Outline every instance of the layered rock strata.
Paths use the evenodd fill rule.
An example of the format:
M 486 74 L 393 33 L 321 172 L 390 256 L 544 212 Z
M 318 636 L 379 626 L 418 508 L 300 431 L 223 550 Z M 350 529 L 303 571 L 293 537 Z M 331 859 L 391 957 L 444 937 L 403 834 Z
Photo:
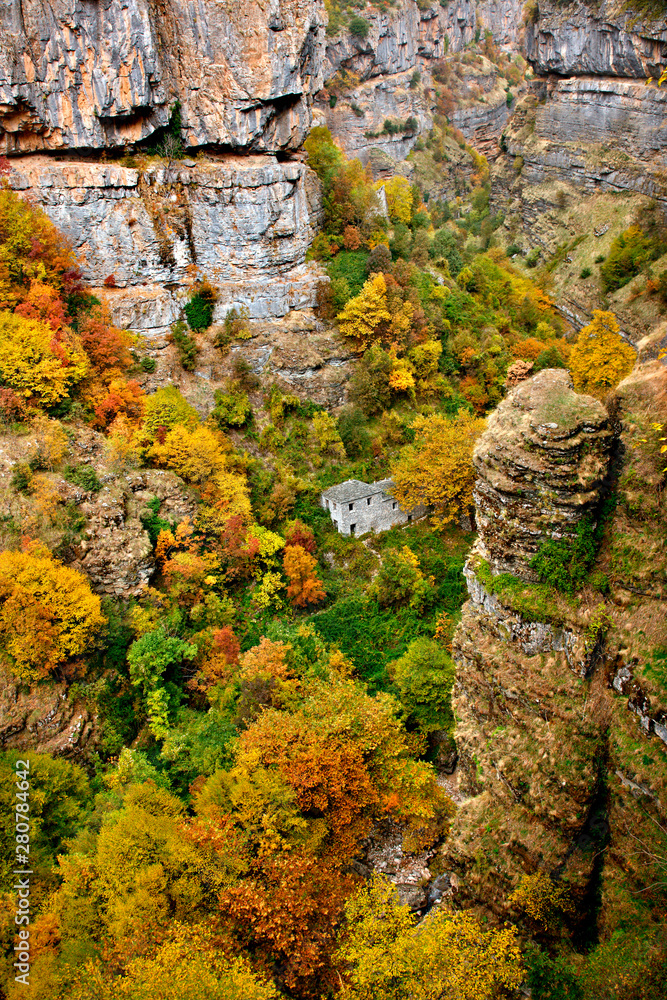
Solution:
M 658 77 L 667 59 L 667 30 L 664 19 L 657 18 L 653 20 L 644 12 L 641 17 L 611 0 L 604 0 L 594 5 L 577 0 L 564 4 L 551 0 L 539 0 L 534 18 L 529 18 L 526 26 L 525 41 L 526 56 L 538 74 L 619 76 L 644 79 L 650 76 Z
M 569 372 L 558 369 L 548 369 L 518 385 L 490 416 L 487 428 L 476 446 L 473 461 L 477 475 L 475 496 L 480 552 L 491 565 L 493 572 L 508 572 L 527 580 L 538 579 L 529 564 L 542 543 L 549 538 L 568 538 L 585 515 L 594 513 L 608 466 L 612 437 L 609 417 L 602 404 L 592 397 L 574 393 Z
M 325 100 L 318 105 L 329 127 L 349 156 L 357 156 L 366 164 L 374 150 L 381 150 L 399 161 L 406 157 L 419 133 L 432 127 L 434 111 L 428 85 L 433 64 L 450 54 L 460 52 L 480 33 L 490 29 L 495 42 L 505 47 L 516 46 L 520 29 L 520 3 L 514 0 L 509 3 L 489 2 L 476 5 L 465 1 L 457 6 L 421 8 L 412 0 L 406 0 L 397 8 L 383 13 L 373 9 L 363 12 L 369 26 L 368 37 L 362 40 L 343 31 L 327 42 L 324 75 L 327 82 L 341 72 L 350 80 L 359 80 L 359 85 L 347 89 L 331 110 Z M 484 98 L 484 103 L 456 109 L 450 119 L 480 151 L 496 155 L 498 138 L 508 117 L 505 91 Z M 381 132 L 386 119 L 404 123 L 414 118 L 417 126 L 393 135 Z M 409 84 L 415 70 L 424 75 L 425 88 Z M 493 90 L 497 74 L 492 74 L 482 89 Z
M 206 275 L 220 290 L 215 318 L 223 318 L 231 307 L 246 306 L 253 318 L 281 317 L 291 309 L 313 305 L 318 272 L 305 264 L 306 252 L 314 234 L 320 211 L 319 186 L 314 174 L 301 162 L 279 162 L 273 157 L 225 157 L 203 161 L 181 161 L 142 168 L 83 161 L 56 162 L 43 156 L 16 161 L 10 180 L 12 187 L 44 208 L 57 226 L 69 236 L 78 255 L 85 278 L 94 286 L 112 285 L 125 291 L 108 292 L 113 312 L 122 326 L 149 333 L 163 333 L 178 316 L 194 270 Z
M 321 0 L 283 0 L 279 3 L 214 3 L 209 0 L 194 5 L 171 2 L 156 5 L 143 0 L 113 0 L 103 5 L 62 0 L 46 6 L 32 0 L 4 5 L 0 13 L 0 135 L 8 152 L 63 149 L 98 149 L 122 147 L 149 137 L 167 123 L 176 101 L 180 102 L 184 140 L 188 146 L 216 145 L 257 150 L 298 149 L 310 125 L 309 96 L 321 88 L 326 14 Z
M 639 17 L 608 0 L 594 6 L 577 1 L 565 5 L 548 0 L 541 0 L 525 32 L 525 51 L 537 77 L 524 101 L 519 104 L 503 133 L 502 146 L 511 158 L 511 163 L 497 172 L 493 182 L 495 204 L 506 213 L 512 202 L 521 201 L 525 189 L 554 182 L 569 184 L 585 191 L 635 192 L 662 201 L 667 211 L 667 93 L 655 84 L 667 62 L 667 30 L 664 20 Z

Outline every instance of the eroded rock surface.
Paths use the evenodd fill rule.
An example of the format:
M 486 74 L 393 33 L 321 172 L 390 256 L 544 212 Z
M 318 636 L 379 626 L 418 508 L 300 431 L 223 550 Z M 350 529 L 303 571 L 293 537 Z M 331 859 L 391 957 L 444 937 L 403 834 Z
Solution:
M 258 150 L 295 149 L 300 145 L 310 125 L 309 96 L 321 88 L 326 16 L 321 0 L 282 0 L 281 4 L 270 2 L 213 3 L 209 0 L 194 5 L 171 2 L 152 4 L 144 0 L 112 0 L 104 4 L 59 0 L 47 6 L 28 0 L 20 4 L 5 4 L 0 10 L 0 133 L 8 152 L 70 148 L 117 148 L 148 137 L 167 124 L 175 100 L 179 100 L 187 146 L 215 145 Z
M 274 157 L 223 157 L 212 160 L 153 166 L 146 169 L 83 161 L 56 162 L 45 157 L 17 160 L 10 179 L 13 188 L 43 207 L 58 227 L 69 236 L 81 260 L 85 277 L 95 287 L 112 277 L 117 288 L 137 288 L 137 294 L 108 292 L 119 301 L 119 322 L 126 327 L 147 332 L 167 328 L 179 315 L 181 298 L 190 284 L 194 265 L 221 289 L 216 314 L 222 319 L 230 307 L 245 305 L 253 317 L 273 317 L 314 302 L 316 272 L 304 262 L 320 213 L 319 185 L 314 174 L 301 162 L 280 163 Z M 146 290 L 158 285 L 152 297 Z
M 581 519 L 595 510 L 608 466 L 612 435 L 608 415 L 602 404 L 592 397 L 574 393 L 569 372 L 558 369 L 548 369 L 519 384 L 489 417 L 488 426 L 475 448 L 473 460 L 477 475 L 475 494 L 480 550 L 495 572 L 508 572 L 528 580 L 538 579 L 528 564 L 544 540 L 571 536 Z

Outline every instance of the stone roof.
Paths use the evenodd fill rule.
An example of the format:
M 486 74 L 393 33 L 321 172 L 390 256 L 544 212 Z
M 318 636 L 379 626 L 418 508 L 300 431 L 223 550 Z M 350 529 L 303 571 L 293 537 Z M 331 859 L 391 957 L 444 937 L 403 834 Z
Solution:
M 356 480 L 348 480 L 340 484 L 331 487 L 323 491 L 322 496 L 332 501 L 340 503 L 352 502 L 378 493 L 386 493 L 393 484 L 393 482 L 390 478 L 369 484 Z

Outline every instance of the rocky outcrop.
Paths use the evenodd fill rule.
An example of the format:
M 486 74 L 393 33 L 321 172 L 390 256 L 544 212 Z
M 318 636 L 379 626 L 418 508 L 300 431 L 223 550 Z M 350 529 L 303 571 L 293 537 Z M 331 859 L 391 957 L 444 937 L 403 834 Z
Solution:
M 136 293 L 110 293 L 120 324 L 134 330 L 164 332 L 177 317 L 195 268 L 220 288 L 216 315 L 222 318 L 231 307 L 247 306 L 252 317 L 270 318 L 314 303 L 317 271 L 303 265 L 320 214 L 319 185 L 314 174 L 301 162 L 280 163 L 273 157 L 232 157 L 133 167 L 83 161 L 56 162 L 43 156 L 15 160 L 10 182 L 14 189 L 43 207 L 59 228 L 69 237 L 80 258 L 84 277 L 95 287 L 109 282 L 121 289 L 136 289 Z
M 161 519 L 178 523 L 194 516 L 195 502 L 182 480 L 172 472 L 151 469 L 122 476 L 102 475 L 103 488 L 97 493 L 84 495 L 80 490 L 74 499 L 80 512 L 86 520 L 83 538 L 71 546 L 69 563 L 88 576 L 95 591 L 125 598 L 139 594 L 147 585 L 155 569 L 153 547 L 141 517 L 151 512 L 147 503 L 158 499 Z M 98 449 L 94 441 L 92 450 L 94 455 Z M 84 451 L 90 459 L 90 449 Z
M 28 0 L 3 6 L 0 14 L 0 133 L 8 152 L 62 149 L 115 149 L 150 137 L 167 123 L 176 100 L 180 103 L 184 140 L 188 146 L 214 145 L 255 150 L 295 149 L 300 145 L 310 125 L 309 97 L 321 88 L 326 13 L 320 0 L 282 0 L 281 4 L 244 2 L 235 6 L 206 1 L 193 5 L 170 2 L 156 4 L 141 0 L 114 0 L 102 5 L 59 0 L 47 6 Z
M 96 733 L 96 719 L 84 702 L 68 700 L 66 684 L 55 682 L 28 687 L 18 683 L 14 677 L 4 670 L 0 670 L 0 747 L 4 750 L 12 748 L 21 750 L 38 749 L 40 753 L 47 753 L 76 760 L 85 760 L 87 750 L 94 745 Z
M 328 327 L 309 310 L 294 310 L 282 319 L 269 321 L 249 321 L 249 339 L 234 341 L 227 352 L 215 346 L 215 338 L 220 329 L 215 325 L 207 332 L 195 334 L 198 351 L 196 366 L 192 373 L 185 372 L 180 363 L 177 350 L 158 337 L 151 338 L 149 354 L 156 360 L 156 371 L 145 379 L 145 389 L 150 392 L 162 386 L 175 384 L 203 418 L 207 417 L 215 404 L 214 397 L 216 389 L 225 389 L 234 376 L 234 366 L 239 357 L 244 360 L 263 385 L 277 384 L 283 391 L 331 408 L 343 405 L 347 400 L 347 385 L 354 366 L 354 354 L 335 330 Z M 264 403 L 259 394 L 253 404 L 260 408 Z
M 560 76 L 585 75 L 632 77 L 644 79 L 650 76 L 658 77 L 667 59 L 667 32 L 664 21 L 657 18 L 653 22 L 644 10 L 640 16 L 612 0 L 602 0 L 594 5 L 576 0 L 565 4 L 550 0 L 541 0 L 535 5 L 536 17 L 528 19 L 525 35 L 526 56 L 538 75 L 556 74 Z
M 558 369 L 548 369 L 519 384 L 489 417 L 488 427 L 476 445 L 473 461 L 477 475 L 475 495 L 480 551 L 495 572 L 508 572 L 527 580 L 538 579 L 528 563 L 545 539 L 570 537 L 582 517 L 595 511 L 608 465 L 612 436 L 608 415 L 603 406 L 592 397 L 574 393 L 569 372 Z

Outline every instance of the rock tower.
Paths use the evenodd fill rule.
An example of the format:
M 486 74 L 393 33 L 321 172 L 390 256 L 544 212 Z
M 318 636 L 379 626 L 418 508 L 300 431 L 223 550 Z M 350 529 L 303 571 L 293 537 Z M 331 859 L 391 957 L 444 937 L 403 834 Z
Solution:
M 473 461 L 477 474 L 475 498 L 480 554 L 489 561 L 494 573 L 508 572 L 530 582 L 537 578 L 529 562 L 546 539 L 571 537 L 581 519 L 588 514 L 594 515 L 609 462 L 612 434 L 608 415 L 602 404 L 591 396 L 576 394 L 567 370 L 547 369 L 518 385 L 490 416 L 487 429 L 476 446 Z

